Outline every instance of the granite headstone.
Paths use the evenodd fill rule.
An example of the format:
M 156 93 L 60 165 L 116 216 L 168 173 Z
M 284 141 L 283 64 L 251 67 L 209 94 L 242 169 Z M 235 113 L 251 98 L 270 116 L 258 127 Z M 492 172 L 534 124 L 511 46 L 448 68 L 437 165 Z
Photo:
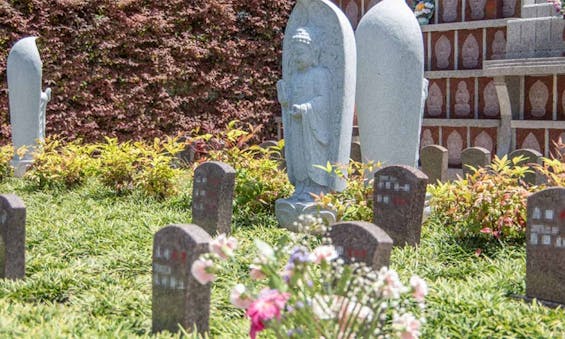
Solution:
M 565 187 L 554 187 L 532 194 L 527 201 L 527 218 L 526 235 L 527 239 L 526 252 L 526 297 L 565 305 Z
M 447 180 L 448 160 L 448 151 L 445 147 L 438 145 L 429 145 L 422 148 L 420 152 L 421 170 L 428 176 L 430 184 L 434 184 L 438 181 L 443 182 Z
M 191 267 L 193 263 L 202 254 L 209 252 L 210 235 L 197 225 L 189 224 L 187 225 L 169 225 L 158 231 L 154 236 L 153 249 L 152 287 L 153 291 L 152 300 L 152 332 L 156 333 L 165 330 L 172 332 L 179 332 L 179 325 L 190 332 L 195 326 L 199 334 L 206 333 L 209 328 L 209 316 L 211 288 L 209 283 L 205 285 L 200 284 L 191 274 Z
M 472 174 L 473 172 L 470 167 L 477 169 L 479 168 L 488 166 L 491 162 L 491 152 L 486 149 L 482 147 L 469 147 L 464 150 L 461 154 L 461 160 L 462 164 L 463 176 L 464 177 L 468 174 Z
M 12 194 L 0 195 L 0 278 L 17 279 L 22 279 L 25 275 L 25 232 L 26 208 L 23 201 L 17 196 Z
M 212 235 L 224 233 L 227 234 L 231 233 L 231 221 L 233 209 L 233 197 L 235 182 L 235 170 L 230 166 L 221 162 L 212 161 L 203 163 L 197 167 L 194 173 L 192 210 L 192 222 L 200 226 L 207 232 Z
M 526 173 L 523 179 L 526 183 L 533 185 L 539 183 L 538 175 L 535 171 L 535 169 L 532 164 L 542 164 L 542 154 L 536 150 L 530 149 L 519 149 L 510 153 L 508 157 L 511 161 L 517 157 L 521 156 L 523 160 L 515 162 L 515 165 L 524 166 L 528 166 L 532 173 Z
M 374 198 L 373 205 L 374 217 L 373 222 L 384 230 L 393 239 L 396 246 L 413 245 L 419 244 L 420 239 L 426 191 L 426 186 L 428 182 L 428 178 L 424 173 L 417 169 L 403 165 L 386 166 L 374 173 Z
M 362 221 L 355 221 L 351 222 L 341 222 L 331 225 L 329 234 L 333 244 L 341 258 L 347 263 L 358 262 L 362 262 L 375 270 L 379 270 L 382 266 L 389 266 L 391 250 L 392 250 L 393 241 L 387 233 L 377 226 L 371 223 Z

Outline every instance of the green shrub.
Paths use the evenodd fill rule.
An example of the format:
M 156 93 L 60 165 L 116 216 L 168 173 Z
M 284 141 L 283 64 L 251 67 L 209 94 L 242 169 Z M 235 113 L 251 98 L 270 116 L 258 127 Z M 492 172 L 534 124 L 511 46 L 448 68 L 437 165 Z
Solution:
M 516 165 L 522 159 L 514 158 L 512 162 L 505 156 L 501 158 L 496 157 L 490 166 L 483 168 L 473 169 L 473 173 L 465 178 L 451 182 L 439 183 L 435 185 L 430 185 L 428 189 L 432 196 L 430 203 L 432 209 L 443 221 L 447 227 L 451 227 L 458 235 L 467 236 L 478 236 L 487 239 L 523 238 L 526 224 L 526 200 L 531 191 L 540 189 L 534 186 L 525 186 L 524 182 L 521 180 L 528 171 L 528 167 Z
M 44 188 L 49 187 L 70 188 L 83 183 L 87 177 L 91 176 L 97 166 L 97 161 L 92 156 L 96 149 L 95 145 L 81 145 L 80 141 L 76 141 L 65 143 L 62 140 L 54 138 L 47 138 L 40 146 L 34 154 L 34 162 L 24 177 L 30 180 L 40 187 Z
M 340 192 L 329 193 L 316 197 L 317 201 L 327 208 L 332 209 L 337 212 L 337 220 L 363 220 L 372 222 L 373 218 L 373 178 L 366 180 L 364 176 L 365 173 L 372 173 L 378 168 L 382 166 L 381 162 L 373 163 L 375 162 L 363 163 L 351 161 L 347 167 L 339 165 L 328 165 L 327 167 L 317 166 L 329 172 L 335 171 L 338 176 L 347 177 L 347 184 L 346 189 Z
M 12 175 L 13 173 L 13 168 L 11 164 L 11 161 L 14 155 L 14 148 L 10 145 L 0 146 L 0 180 L 2 180 Z
M 99 152 L 99 162 L 98 175 L 102 183 L 120 193 L 124 193 L 139 187 L 146 194 L 159 198 L 167 197 L 176 193 L 175 183 L 181 171 L 171 166 L 174 160 L 174 155 L 183 149 L 184 145 L 177 142 L 175 138 L 167 138 L 164 142 L 156 137 L 152 145 L 144 142 L 129 142 L 120 143 L 114 138 L 106 138 L 106 143 L 101 143 L 96 146 Z

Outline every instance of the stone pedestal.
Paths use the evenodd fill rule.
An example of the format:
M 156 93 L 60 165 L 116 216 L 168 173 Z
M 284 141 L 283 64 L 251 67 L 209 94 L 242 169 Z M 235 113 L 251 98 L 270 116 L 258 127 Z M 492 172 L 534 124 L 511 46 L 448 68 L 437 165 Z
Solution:
M 314 202 L 302 202 L 285 199 L 278 199 L 275 203 L 275 214 L 280 225 L 294 232 L 298 232 L 299 230 L 295 222 L 298 222 L 299 215 L 312 215 L 321 218 L 326 225 L 336 222 L 336 212 L 332 210 L 326 209 Z

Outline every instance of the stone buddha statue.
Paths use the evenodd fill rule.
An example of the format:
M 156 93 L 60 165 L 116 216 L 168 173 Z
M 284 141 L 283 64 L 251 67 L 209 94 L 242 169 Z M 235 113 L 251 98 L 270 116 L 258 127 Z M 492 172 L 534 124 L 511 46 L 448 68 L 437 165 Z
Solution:
M 496 117 L 499 113 L 499 105 L 498 98 L 495 85 L 493 81 L 490 81 L 485 87 L 483 91 L 484 105 L 483 113 L 489 117 Z
M 540 118 L 545 116 L 546 112 L 546 106 L 549 96 L 549 92 L 547 86 L 542 82 L 538 80 L 534 84 L 530 89 L 528 97 L 531 105 L 531 113 L 533 117 L 538 117 Z
M 450 61 L 449 59 L 451 55 L 452 50 L 451 43 L 445 35 L 442 35 L 438 40 L 435 45 L 434 52 L 435 52 L 437 68 L 442 69 L 447 69 L 450 65 Z
M 458 84 L 456 93 L 455 98 L 456 103 L 455 106 L 455 116 L 466 116 L 470 114 L 471 110 L 469 102 L 470 98 L 470 95 L 465 81 L 460 81 Z
M 504 36 L 504 32 L 500 30 L 495 33 L 494 39 L 492 43 L 492 54 L 491 58 L 494 59 L 502 59 L 505 57 L 506 47 L 506 41 Z
M 427 111 L 429 116 L 438 116 L 442 114 L 442 108 L 444 99 L 441 90 L 437 84 L 433 83 L 429 88 L 427 101 L 426 102 Z
M 463 44 L 462 48 L 463 68 L 476 68 L 478 65 L 479 53 L 479 46 L 478 42 L 472 33 L 468 35 Z

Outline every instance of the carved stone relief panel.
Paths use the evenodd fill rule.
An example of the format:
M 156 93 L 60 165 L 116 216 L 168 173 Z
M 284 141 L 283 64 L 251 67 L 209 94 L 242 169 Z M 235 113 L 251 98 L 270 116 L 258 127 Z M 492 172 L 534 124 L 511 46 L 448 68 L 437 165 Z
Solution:
M 442 133 L 444 140 L 444 145 L 448 150 L 448 164 L 456 166 L 461 164 L 461 154 L 463 150 L 467 147 L 466 137 L 467 133 L 467 128 L 460 128 L 442 127 Z
M 483 115 L 487 118 L 495 118 L 499 116 L 500 112 L 499 103 L 495 85 L 493 79 L 486 84 L 483 89 L 482 94 L 482 100 L 479 100 L 479 106 L 482 110 Z
M 482 42 L 482 30 L 463 30 L 459 32 L 459 44 L 460 48 L 459 53 L 459 69 L 473 69 L 481 67 L 482 59 L 482 43 L 483 42 L 479 43 L 479 38 Z
M 470 128 L 470 134 L 472 146 L 477 147 L 482 147 L 490 151 L 492 155 L 496 154 L 496 149 L 497 145 L 496 141 L 497 135 L 497 128 Z
M 494 37 L 493 39 L 490 48 L 491 54 L 491 59 L 502 59 L 505 57 L 506 49 L 506 44 L 505 31 L 503 30 L 498 30 L 494 33 Z
M 451 111 L 450 118 L 473 118 L 475 109 L 474 105 L 475 101 L 474 99 L 475 95 L 474 91 L 474 87 L 475 78 L 452 78 L 450 81 L 450 101 Z
M 468 116 L 471 112 L 470 98 L 471 98 L 467 85 L 465 81 L 459 81 L 457 85 L 457 89 L 455 95 L 455 99 L 454 112 L 456 116 Z
M 436 67 L 439 69 L 447 69 L 451 67 L 452 46 L 451 42 L 446 35 L 442 35 L 435 44 L 434 52 L 435 52 Z
M 553 102 L 553 97 L 552 93 L 553 83 L 553 76 L 525 76 L 524 111 L 524 119 L 537 120 L 552 120 Z
M 502 11 L 503 17 L 511 17 L 515 16 L 516 2 L 518 0 L 503 0 L 503 9 Z
M 444 22 L 453 22 L 458 20 L 459 16 L 459 1 L 457 0 L 443 0 L 441 3 L 440 7 L 439 7 L 441 11 L 441 21 Z
M 440 117 L 444 112 L 444 107 L 445 97 L 441 87 L 440 88 L 441 83 L 438 81 L 432 81 L 429 87 L 428 93 L 428 97 L 426 101 L 426 115 L 430 117 Z
M 486 0 L 468 0 L 467 2 L 470 9 L 470 19 L 475 20 L 480 20 L 485 18 L 485 10 Z
M 516 142 L 515 149 L 526 148 L 533 149 L 543 154 L 545 150 L 545 129 L 515 129 L 516 137 Z

